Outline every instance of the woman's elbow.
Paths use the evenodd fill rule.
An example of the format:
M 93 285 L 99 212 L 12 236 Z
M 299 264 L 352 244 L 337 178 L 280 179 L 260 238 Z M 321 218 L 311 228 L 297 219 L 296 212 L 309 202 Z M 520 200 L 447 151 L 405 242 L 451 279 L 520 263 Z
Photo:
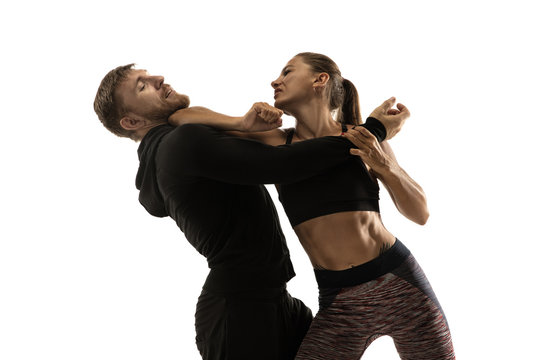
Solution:
M 189 123 L 187 120 L 188 119 L 177 112 L 174 112 L 168 119 L 168 123 L 174 126 L 180 126 Z
M 429 216 L 429 212 L 427 208 L 428 207 L 421 209 L 416 209 L 415 211 L 403 212 L 401 213 L 404 215 L 410 220 L 415 223 L 419 225 L 424 225 L 427 223 Z
M 422 190 L 422 199 L 423 201 L 419 204 L 417 216 L 417 224 L 422 225 L 422 226 L 426 224 L 430 215 L 425 194 L 424 194 Z
M 424 225 L 427 223 L 429 216 L 430 215 L 428 210 L 427 209 L 420 214 L 419 215 L 415 221 L 418 224 L 423 226 Z

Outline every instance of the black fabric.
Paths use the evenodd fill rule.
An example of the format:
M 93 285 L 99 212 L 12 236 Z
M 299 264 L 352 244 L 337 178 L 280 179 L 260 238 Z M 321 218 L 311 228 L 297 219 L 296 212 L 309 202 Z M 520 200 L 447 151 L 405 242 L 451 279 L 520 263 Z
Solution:
M 286 132 L 286 144 L 290 144 L 292 143 L 292 139 L 294 134 L 294 128 L 289 128 L 285 130 Z
M 284 289 L 276 290 L 274 295 L 270 290 L 261 292 L 234 294 L 204 291 L 199 298 L 196 314 L 196 342 L 203 360 L 293 360 L 303 338 L 307 332 L 312 320 L 312 311 L 299 300 L 291 297 Z
M 205 360 L 229 359 L 260 359 L 264 360 L 293 359 L 312 319 L 311 311 L 300 301 L 292 298 L 284 289 L 284 284 L 295 275 L 273 202 L 265 187 L 260 184 L 297 182 L 335 166 L 349 158 L 350 141 L 340 137 L 326 137 L 296 144 L 273 147 L 254 141 L 228 136 L 210 127 L 202 125 L 186 125 L 176 128 L 165 124 L 151 129 L 142 140 L 138 150 L 140 164 L 136 179 L 140 202 L 150 214 L 160 217 L 170 216 L 184 233 L 186 238 L 207 260 L 211 270 L 198 303 L 196 316 L 197 346 Z
M 143 139 L 139 147 L 140 166 L 136 181 L 140 193 L 139 200 L 150 213 L 156 216 L 169 216 L 174 219 L 189 241 L 207 260 L 214 273 L 233 273 L 240 287 L 247 285 L 265 287 L 278 286 L 295 276 L 275 207 L 263 183 L 277 183 L 296 182 L 330 168 L 350 158 L 349 150 L 353 145 L 343 137 L 327 137 L 290 145 L 274 147 L 250 140 L 229 136 L 208 126 L 190 124 L 175 128 L 167 124 L 151 129 Z
M 366 263 L 344 270 L 337 271 L 327 270 L 314 270 L 317 282 L 320 288 L 327 289 L 331 289 L 347 287 L 358 285 L 375 279 L 394 270 L 404 262 L 411 254 L 409 249 L 400 241 L 397 238 L 393 246 L 378 257 Z
M 365 123 L 360 125 L 358 125 L 366 128 L 377 138 L 378 142 L 381 142 L 385 140 L 387 135 L 386 129 L 382 123 L 378 120 L 377 119 L 372 117 L 368 117 Z
M 369 173 L 361 158 L 356 156 L 351 156 L 344 162 L 327 171 L 302 181 L 291 184 L 282 184 L 279 188 L 279 198 L 282 203 L 290 222 L 293 227 L 307 220 L 321 216 L 344 211 L 372 211 L 379 212 L 379 186 Z M 287 138 L 287 144 L 291 143 L 295 129 L 290 129 L 290 134 Z M 342 131 L 347 132 L 347 127 L 342 124 Z

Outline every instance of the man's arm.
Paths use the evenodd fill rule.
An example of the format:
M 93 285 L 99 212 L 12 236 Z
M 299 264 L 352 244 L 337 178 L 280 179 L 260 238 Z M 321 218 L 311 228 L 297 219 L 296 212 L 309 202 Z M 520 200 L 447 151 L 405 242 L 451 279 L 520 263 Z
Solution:
M 175 129 L 161 145 L 158 156 L 160 162 L 167 164 L 168 171 L 178 172 L 178 174 L 211 179 L 224 182 L 240 184 L 260 184 L 296 182 L 315 175 L 344 161 L 350 156 L 349 150 L 353 145 L 346 139 L 342 137 L 326 137 L 308 140 L 288 145 L 272 146 L 248 139 L 233 137 L 211 127 L 195 124 L 188 124 Z
M 346 159 L 353 144 L 343 137 L 324 137 L 275 147 L 247 139 L 232 137 L 210 127 L 193 124 L 187 124 L 178 128 L 160 150 L 161 156 L 167 164 L 174 164 L 170 169 L 176 169 L 183 174 L 239 184 L 259 184 L 296 182 L 317 174 L 338 164 Z M 400 127 L 408 116 L 408 110 L 403 106 L 404 111 L 390 110 L 396 99 L 392 98 L 386 101 L 372 113 L 371 117 L 361 126 L 373 133 L 379 143 L 383 141 L 388 131 L 395 134 L 396 124 Z M 372 115 L 381 116 L 385 123 L 378 120 Z

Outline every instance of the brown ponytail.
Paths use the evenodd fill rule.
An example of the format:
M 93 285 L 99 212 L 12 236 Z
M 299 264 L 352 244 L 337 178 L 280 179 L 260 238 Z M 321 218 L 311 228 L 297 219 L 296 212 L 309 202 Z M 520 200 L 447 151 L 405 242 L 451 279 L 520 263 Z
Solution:
M 323 72 L 328 73 L 330 77 L 326 90 L 326 94 L 329 100 L 330 110 L 337 110 L 337 120 L 342 123 L 347 124 L 358 125 L 362 122 L 361 117 L 358 92 L 352 82 L 343 78 L 337 65 L 333 60 L 326 56 L 318 53 L 305 52 L 295 55 L 301 57 L 304 62 L 309 65 L 314 72 Z
M 358 125 L 362 123 L 361 115 L 360 110 L 359 97 L 358 93 L 353 83 L 347 79 L 343 78 L 344 97 L 344 101 L 341 110 L 341 115 L 340 122 L 347 124 Z

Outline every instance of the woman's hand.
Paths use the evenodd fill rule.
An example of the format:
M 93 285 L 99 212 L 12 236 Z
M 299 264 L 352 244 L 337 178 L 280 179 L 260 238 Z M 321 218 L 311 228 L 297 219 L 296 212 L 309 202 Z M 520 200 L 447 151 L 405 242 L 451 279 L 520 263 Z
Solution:
M 386 140 L 390 140 L 392 138 L 400 131 L 406 120 L 410 117 L 410 113 L 406 106 L 400 103 L 396 105 L 397 109 L 392 108 L 396 101 L 396 97 L 392 97 L 385 101 L 370 114 L 370 116 L 378 120 L 385 126 L 386 130 Z
M 249 132 L 256 132 L 272 130 L 281 126 L 282 122 L 281 116 L 282 116 L 284 112 L 264 102 L 256 102 L 244 116 L 241 121 L 241 126 L 240 131 Z
M 365 164 L 370 167 L 375 174 L 379 174 L 390 168 L 393 164 L 392 160 L 384 151 L 374 135 L 363 127 L 353 127 L 342 135 L 354 144 L 358 149 L 351 148 L 349 152 L 353 155 L 360 156 Z
M 247 132 L 259 132 L 271 130 L 282 126 L 282 111 L 273 107 L 266 103 L 259 102 L 254 104 L 248 112 L 242 117 L 234 117 L 212 111 L 213 110 L 198 106 L 190 107 L 178 110 L 169 117 L 168 121 L 171 125 L 180 126 L 186 124 L 202 124 L 212 126 L 221 130 Z
M 391 148 L 387 142 L 379 143 L 375 137 L 369 131 L 362 127 L 356 127 L 347 131 L 342 135 L 352 142 L 359 149 L 350 149 L 351 154 L 361 157 L 364 163 L 371 168 L 371 170 L 387 189 L 394 203 L 401 214 L 418 224 L 423 225 L 428 221 L 429 213 L 426 197 L 421 186 L 417 183 L 401 168 L 396 159 Z

